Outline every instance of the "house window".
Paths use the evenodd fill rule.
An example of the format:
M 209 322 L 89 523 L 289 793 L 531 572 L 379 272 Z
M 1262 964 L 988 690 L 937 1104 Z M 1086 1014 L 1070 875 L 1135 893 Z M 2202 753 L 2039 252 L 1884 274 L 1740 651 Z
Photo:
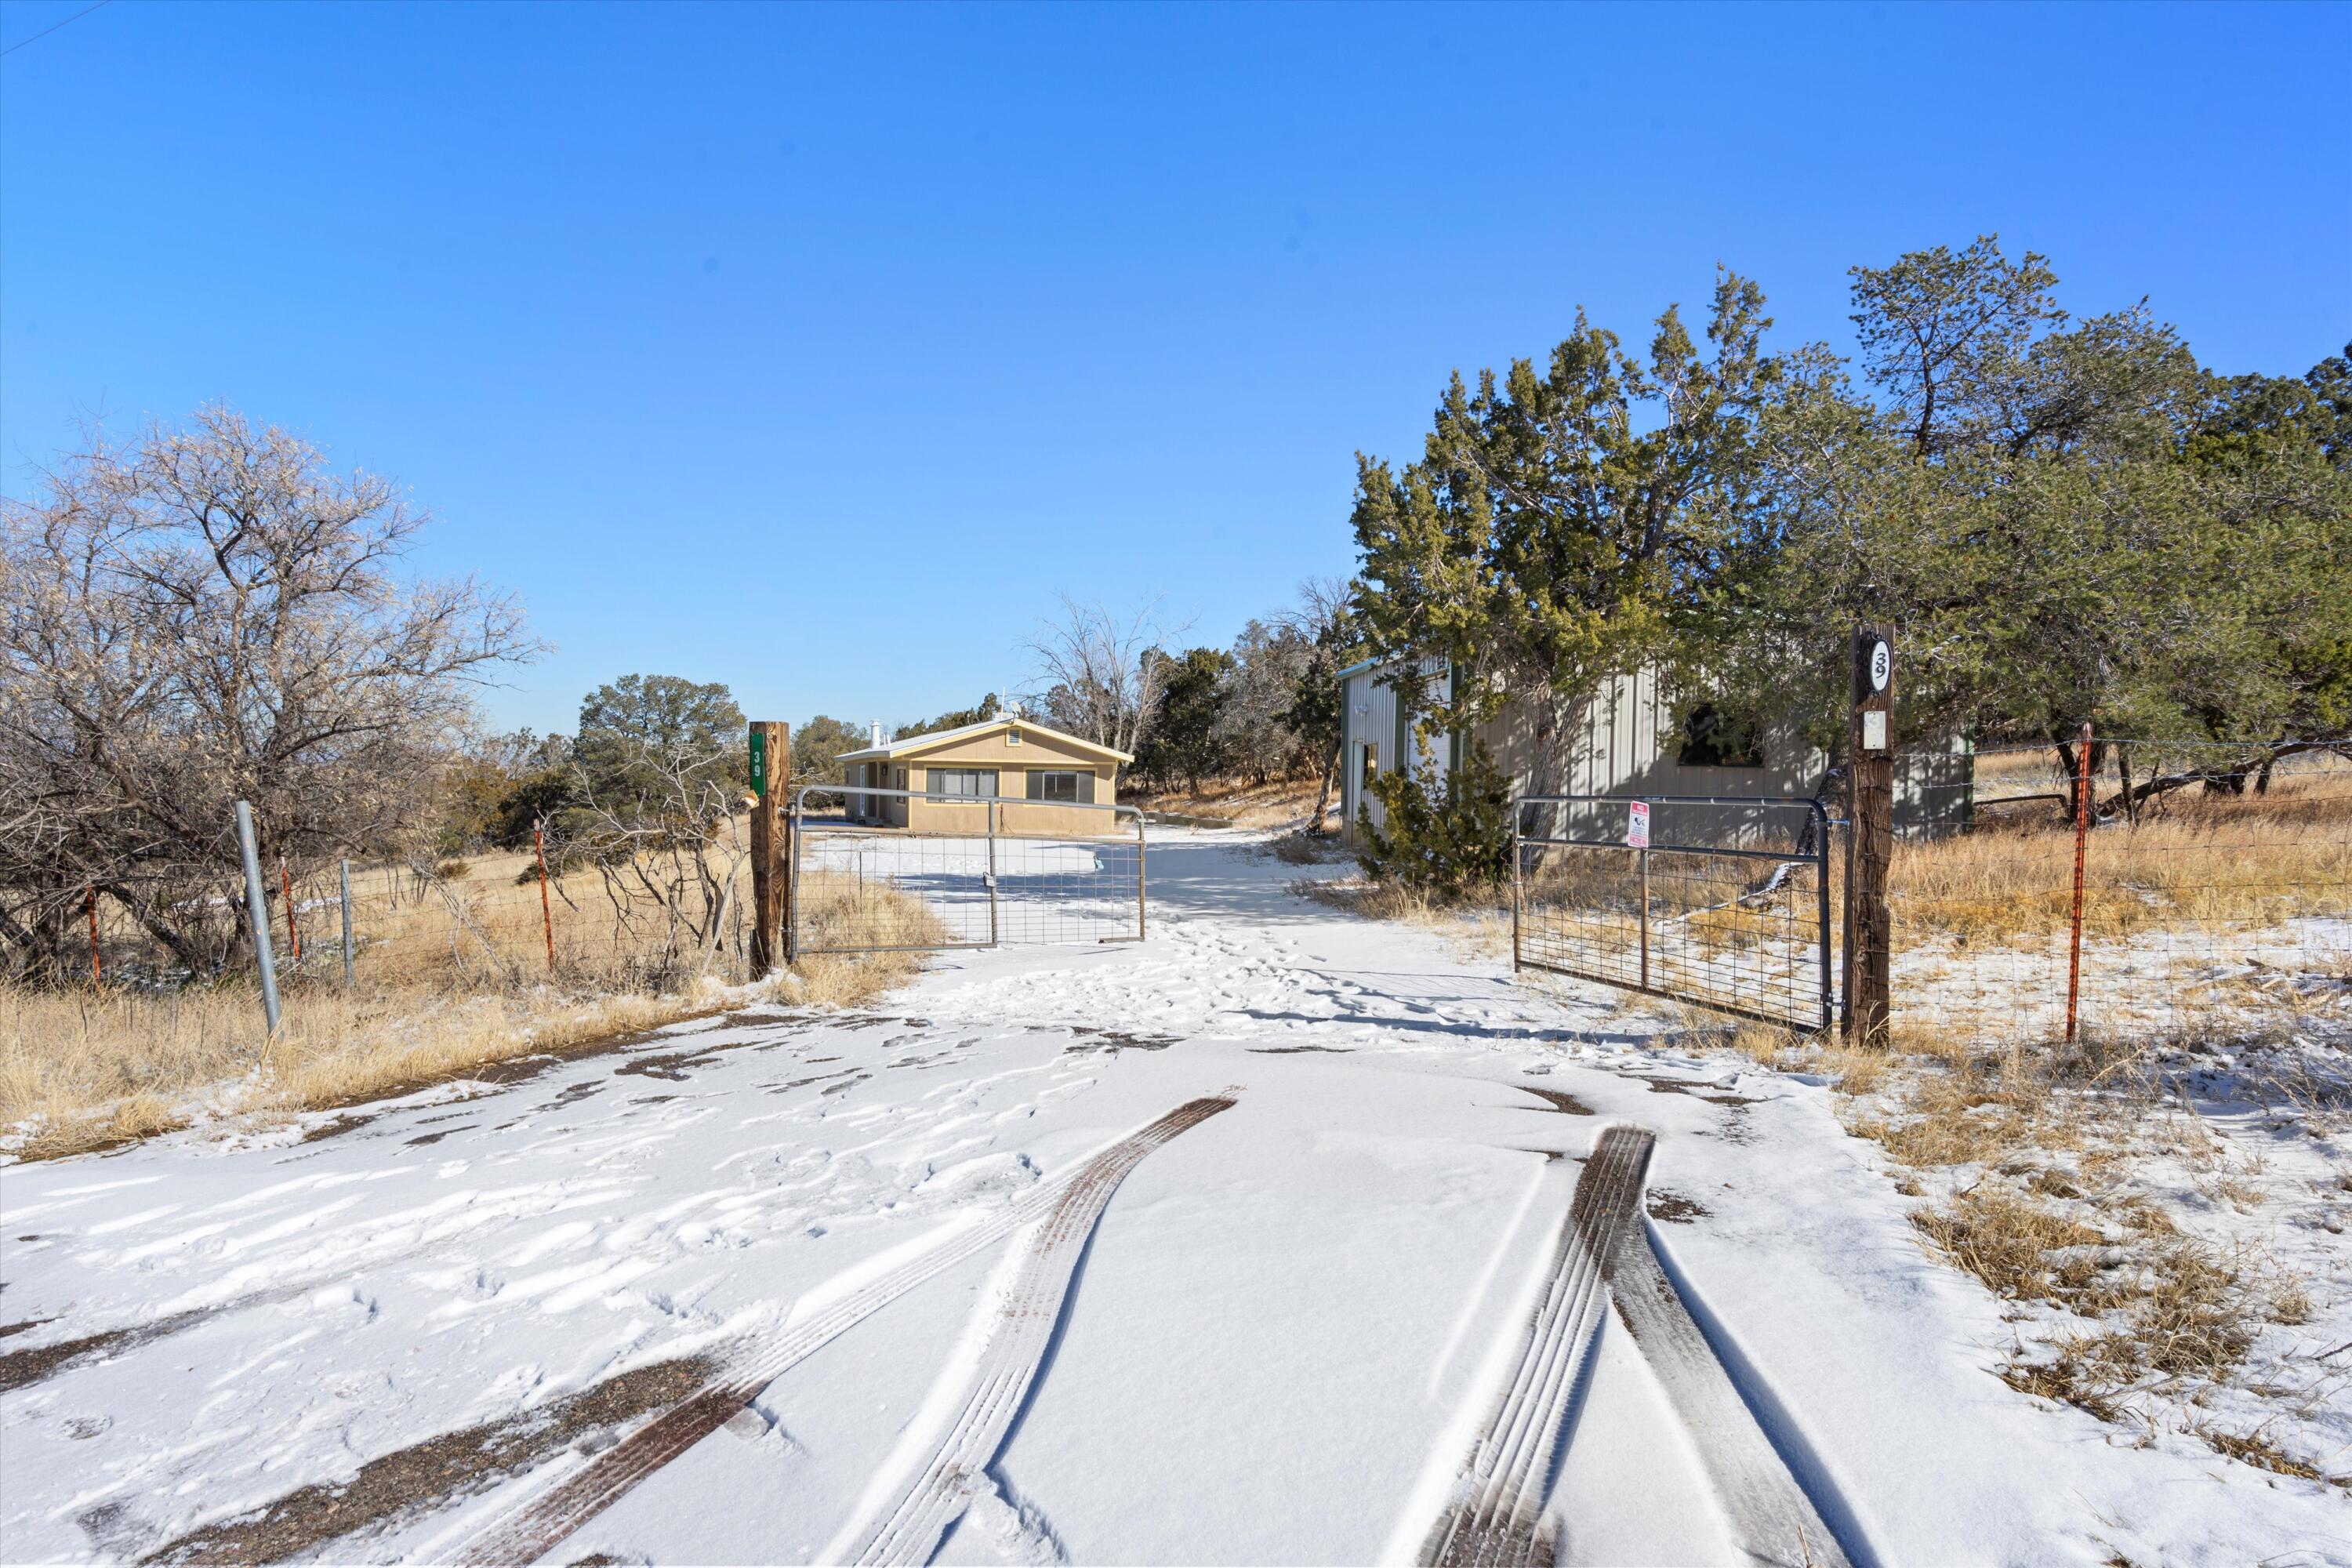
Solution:
M 1033 770 L 1028 776 L 1028 798 L 1039 801 L 1076 804 L 1091 799 L 1091 789 L 1082 790 L 1081 774 L 1075 771 Z M 1091 776 L 1087 774 L 1087 782 L 1090 784 Z
M 905 790 L 908 786 L 908 770 L 903 767 L 893 769 L 891 789 Z
M 997 793 L 998 774 L 994 769 L 950 769 L 933 768 L 929 771 L 929 791 L 937 795 L 978 798 L 994 798 Z
M 1022 742 L 1022 734 L 1016 728 L 1008 730 L 1005 734 L 1005 743 L 1009 746 L 1019 746 Z
M 1678 754 L 1679 764 L 1689 767 L 1762 767 L 1763 762 L 1760 742 L 1751 726 L 1735 725 L 1709 703 L 1694 708 L 1685 723 L 1685 737 Z

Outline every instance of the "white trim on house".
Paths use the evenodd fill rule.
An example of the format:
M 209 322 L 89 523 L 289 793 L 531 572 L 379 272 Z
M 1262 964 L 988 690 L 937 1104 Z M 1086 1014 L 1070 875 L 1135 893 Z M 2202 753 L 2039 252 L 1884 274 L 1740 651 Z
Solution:
M 1030 719 L 1006 717 L 918 735 L 840 754 L 839 762 L 894 760 L 917 755 L 937 747 L 976 739 L 992 732 L 1016 730 L 1048 736 L 1081 752 L 1123 763 L 1132 762 L 1132 754 L 1054 729 Z

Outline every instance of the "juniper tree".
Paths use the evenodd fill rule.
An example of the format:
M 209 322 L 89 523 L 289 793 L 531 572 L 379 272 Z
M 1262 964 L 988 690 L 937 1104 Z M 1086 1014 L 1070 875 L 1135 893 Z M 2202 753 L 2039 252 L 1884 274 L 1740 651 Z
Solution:
M 1446 713 L 1423 725 L 1461 728 L 1493 718 L 1516 700 L 1534 708 L 1539 788 L 1560 777 L 1565 737 L 1576 731 L 1581 710 L 1606 679 L 1652 662 L 1685 663 L 1694 620 L 1729 591 L 1731 526 L 1756 479 L 1756 423 L 1783 374 L 1782 362 L 1765 353 L 1764 296 L 1754 283 L 1726 271 L 1718 276 L 1703 352 L 1671 307 L 1657 319 L 1646 359 L 1628 353 L 1613 332 L 1591 325 L 1583 313 L 1541 369 L 1530 359 L 1480 374 L 1475 394 L 1455 375 L 1438 407 L 1421 459 L 1400 469 L 1361 454 L 1352 521 L 1362 560 L 1357 605 L 1368 651 L 1402 662 L 1435 656 L 1461 674 Z

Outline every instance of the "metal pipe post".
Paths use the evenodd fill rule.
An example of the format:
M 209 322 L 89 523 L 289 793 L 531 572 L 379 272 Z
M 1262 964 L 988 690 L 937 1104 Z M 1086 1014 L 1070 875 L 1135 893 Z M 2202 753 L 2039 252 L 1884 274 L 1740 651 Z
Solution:
M 2064 1037 L 2071 1042 L 2076 1036 L 2084 882 L 2085 846 L 2090 812 L 2092 725 L 2087 720 L 2080 728 L 2075 785 L 2075 818 L 2070 933 L 2069 973 Z
M 800 907 L 799 889 L 803 803 L 796 794 L 792 802 L 785 847 L 788 852 L 785 897 L 782 912 L 783 952 L 787 965 L 796 963 L 800 953 L 797 917 Z M 763 951 L 765 941 L 755 933 L 754 953 Z
M 349 862 L 346 857 L 340 861 L 340 889 L 343 967 L 347 990 L 355 989 L 353 924 Z
M 1811 806 L 1814 814 L 1819 945 L 1819 980 L 1821 1001 L 1821 1027 L 1825 1033 L 1835 1023 L 1832 955 L 1832 914 L 1829 847 L 1831 829 L 1826 810 L 1817 800 Z
M 1519 972 L 1521 965 L 1522 844 L 1522 808 L 1515 805 L 1513 812 L 1511 847 L 1511 880 L 1512 953 L 1514 972 Z
M 1650 898 L 1648 849 L 1644 847 L 1636 850 L 1639 862 L 1640 900 L 1640 985 L 1645 991 L 1650 988 Z
M 555 967 L 555 956 L 552 942 L 551 909 L 548 888 L 548 872 L 544 854 L 542 820 L 534 819 L 534 842 L 540 891 L 541 896 L 544 936 L 548 968 L 551 973 Z M 730 879 L 729 892 L 732 886 Z
M 1145 870 L 1147 824 L 1139 813 L 1137 817 L 1138 881 L 1138 942 L 1144 941 L 1147 933 L 1146 876 Z
M 274 967 L 274 956 L 250 807 L 247 801 L 235 802 L 235 818 L 247 888 L 249 922 L 254 940 L 268 1031 L 273 1037 L 280 1025 L 280 1005 Z
M 992 797 L 983 807 L 986 831 L 987 870 L 985 879 L 989 900 L 990 925 L 990 946 L 994 947 L 1000 942 L 996 837 L 999 803 Z

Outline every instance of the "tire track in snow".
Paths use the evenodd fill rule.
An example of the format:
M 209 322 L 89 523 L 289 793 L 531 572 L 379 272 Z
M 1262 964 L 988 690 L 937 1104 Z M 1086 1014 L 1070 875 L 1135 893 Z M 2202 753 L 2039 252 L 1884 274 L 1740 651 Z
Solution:
M 919 1564 L 928 1563 L 945 1533 L 992 1483 L 987 1472 L 1042 1368 L 1045 1352 L 1061 1320 L 1078 1262 L 1108 1204 L 1124 1179 L 1155 1146 L 1131 1140 L 1088 1165 L 1061 1195 L 1034 1234 L 1004 1298 L 967 1398 L 930 1458 L 892 1505 L 856 1537 L 860 1544 L 844 1559 L 864 1564 Z M 1202 1120 L 1234 1103 L 1227 1099 L 1196 1101 Z
M 1759 1568 L 1851 1568 L 1848 1554 L 1770 1440 L 1661 1265 L 1649 1227 L 1636 1222 L 1621 1235 L 1606 1269 L 1616 1310 L 1698 1452 L 1738 1548 Z
M 587 1464 L 461 1545 L 446 1560 L 470 1568 L 535 1563 L 633 1488 L 709 1436 L 780 1375 L 850 1328 L 912 1289 L 1059 1208 L 1066 1195 L 1107 1169 L 1117 1168 L 1121 1176 L 1147 1153 L 1235 1103 L 1230 1094 L 1191 1100 L 1105 1150 L 1064 1177 L 1042 1184 L 995 1216 L 896 1267 L 787 1328 L 772 1345 L 593 1458 Z
M 1523 1334 L 1514 1372 L 1465 1467 L 1452 1502 L 1433 1526 L 1423 1547 L 1422 1563 L 1453 1568 L 1552 1563 L 1559 1543 L 1543 1521 L 1543 1506 L 1579 1372 L 1602 1321 L 1606 1291 L 1601 1265 L 1617 1236 L 1632 1224 L 1653 1137 L 1644 1130 L 1613 1127 L 1602 1131 L 1581 1174 L 1554 1247 L 1554 1264 L 1542 1294 Z
M 1740 1553 L 1759 1568 L 1853 1568 L 1845 1549 L 1767 1435 L 1661 1265 L 1638 1205 L 1655 1138 L 1645 1129 L 1617 1125 L 1602 1131 L 1579 1183 L 1557 1247 L 1551 1279 L 1523 1340 L 1516 1373 L 1465 1468 L 1454 1502 L 1433 1528 L 1423 1551 L 1424 1564 L 1550 1565 L 1560 1544 L 1543 1519 L 1544 1500 L 1575 1382 L 1611 1300 L 1690 1437 Z

